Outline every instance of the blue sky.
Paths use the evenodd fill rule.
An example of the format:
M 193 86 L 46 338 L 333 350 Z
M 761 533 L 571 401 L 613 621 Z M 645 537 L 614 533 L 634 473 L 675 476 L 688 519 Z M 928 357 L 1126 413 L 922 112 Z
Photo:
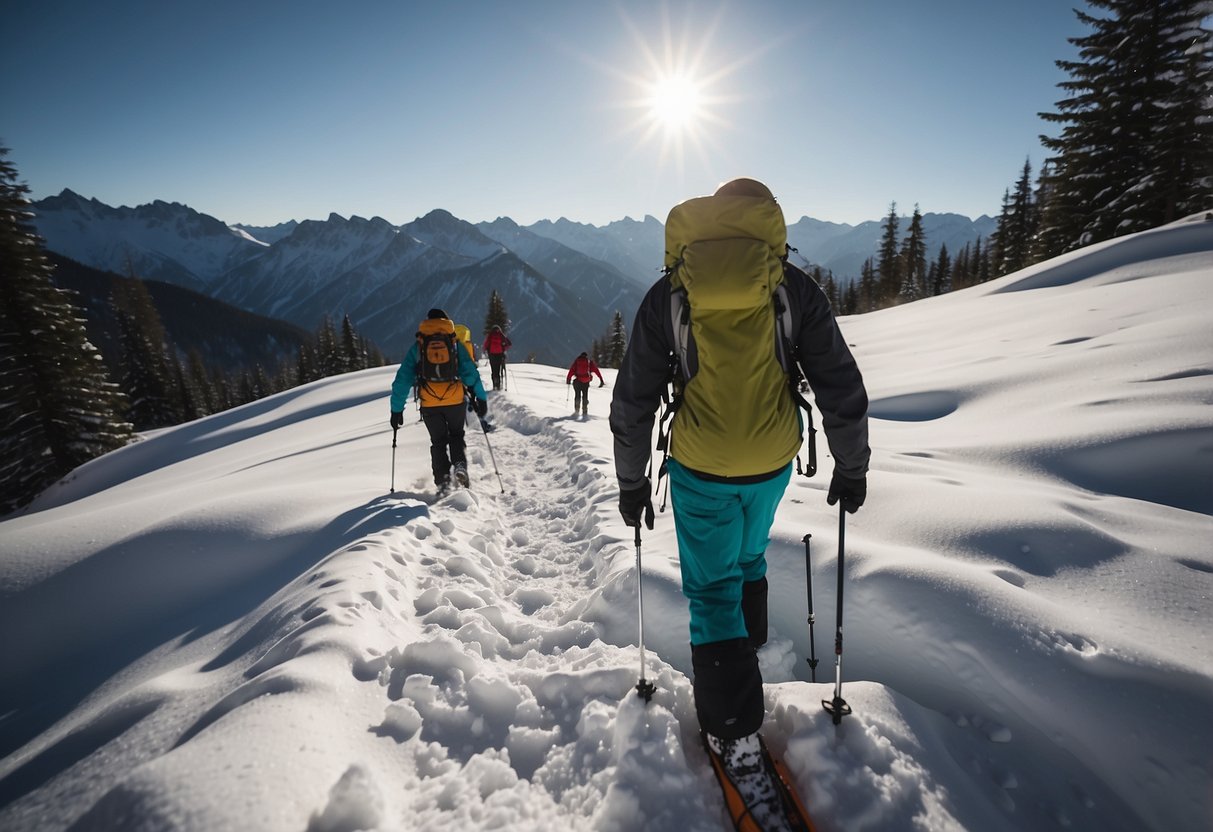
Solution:
M 801 0 L 797 2 L 594 2 L 546 0 L 409 2 L 64 2 L 45 0 L 6 7 L 6 46 L 0 53 L 0 137 L 36 199 L 68 188 L 111 205 L 137 205 L 157 199 L 180 202 L 226 221 L 262 225 L 342 214 L 407 222 L 437 207 L 474 222 L 508 216 L 523 224 L 560 217 L 601 225 L 625 216 L 665 218 L 671 206 L 739 174 L 769 183 L 791 222 L 804 215 L 851 224 L 883 216 L 894 199 L 907 214 L 917 202 L 924 212 L 995 213 L 1027 157 L 1040 166 L 1039 133 L 1056 131 L 1036 117 L 1062 97 L 1055 60 L 1075 54 L 1067 39 L 1085 32 L 1066 0 Z M 680 123 L 656 118 L 651 100 L 660 80 L 679 76 L 694 92 L 677 97 L 677 106 L 699 101 Z

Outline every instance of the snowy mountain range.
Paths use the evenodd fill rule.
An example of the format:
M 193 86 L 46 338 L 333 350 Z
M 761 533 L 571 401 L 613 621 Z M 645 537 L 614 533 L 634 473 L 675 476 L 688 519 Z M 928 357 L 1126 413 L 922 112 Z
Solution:
M 619 518 L 608 412 L 615 370 L 590 395 L 588 417 L 570 417 L 562 366 L 516 365 L 510 390 L 489 394 L 492 434 L 468 436 L 471 488 L 436 499 L 429 464 L 429 437 L 411 409 L 396 445 L 387 421 L 391 366 L 332 377 L 147 436 L 78 468 L 0 526 L 0 826 L 8 832 L 120 830 L 347 832 L 358 830 L 673 830 L 723 832 L 732 828 L 701 744 L 693 703 L 687 613 L 672 514 L 660 513 L 639 548 Z M 976 287 L 839 321 L 869 390 L 872 457 L 867 503 L 845 523 L 825 499 L 831 464 L 823 442 L 819 475 L 792 477 L 767 543 L 771 638 L 761 652 L 766 743 L 782 757 L 821 832 L 1170 832 L 1207 830 L 1213 813 L 1213 641 L 1210 637 L 1213 541 L 1213 222 L 1197 218 L 1078 250 Z M 835 616 L 845 623 L 845 654 L 837 658 L 841 692 L 854 711 L 835 726 L 820 703 L 833 695 Z M 634 690 L 641 669 L 658 690 L 647 704 Z M 637 650 L 641 581 L 645 654 Z
M 437 305 L 478 333 L 493 289 L 500 293 L 511 316 L 515 360 L 565 361 L 604 334 L 616 309 L 629 321 L 645 290 L 660 273 L 665 229 L 655 217 L 622 220 L 600 227 L 558 219 L 523 227 L 506 217 L 473 225 L 440 208 L 399 227 L 381 218 L 329 216 L 326 220 L 293 221 L 270 227 L 230 225 L 179 203 L 155 202 L 133 208 L 114 208 L 67 190 L 32 204 L 35 225 L 50 250 L 94 268 L 182 285 L 255 313 L 314 330 L 324 315 L 338 320 L 345 314 L 390 357 L 400 357 L 425 311 Z M 857 275 L 862 261 L 874 253 L 882 230 L 878 221 L 852 226 L 804 218 L 789 225 L 789 240 L 803 260 L 831 269 L 841 278 Z M 945 242 L 952 252 L 994 229 L 992 219 L 926 214 L 923 222 L 932 251 Z
M 855 226 L 826 222 L 805 216 L 788 226 L 788 240 L 804 260 L 830 270 L 844 283 L 857 278 L 866 259 L 876 255 L 883 232 L 883 221 L 868 221 Z M 974 220 L 961 215 L 926 213 L 922 217 L 928 260 L 936 258 L 942 244 L 946 246 L 952 258 L 966 245 L 980 238 L 984 243 L 997 228 L 997 220 L 985 215 Z M 904 237 L 909 227 L 909 218 L 902 216 L 899 227 L 900 234 Z

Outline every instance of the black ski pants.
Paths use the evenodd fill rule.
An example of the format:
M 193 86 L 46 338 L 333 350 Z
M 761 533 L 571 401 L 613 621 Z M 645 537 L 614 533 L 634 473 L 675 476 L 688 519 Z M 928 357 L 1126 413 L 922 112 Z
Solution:
M 584 410 L 588 409 L 588 390 L 590 385 L 588 381 L 584 382 L 577 380 L 573 380 L 572 385 L 574 392 L 574 411 L 579 409 Z
M 431 460 L 435 484 L 442 485 L 449 477 L 452 465 L 461 464 L 466 467 L 465 438 L 464 433 L 465 427 L 466 403 L 421 408 L 421 414 L 431 439 Z
M 506 353 L 494 354 L 490 353 L 489 358 L 491 373 L 492 386 L 494 390 L 498 390 L 502 388 L 505 373 Z

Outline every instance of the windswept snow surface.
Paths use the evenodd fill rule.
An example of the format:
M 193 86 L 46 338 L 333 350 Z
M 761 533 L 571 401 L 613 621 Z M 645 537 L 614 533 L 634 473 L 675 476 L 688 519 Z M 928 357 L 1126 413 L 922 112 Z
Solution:
M 669 512 L 642 538 L 647 676 L 658 688 L 647 707 L 638 697 L 636 547 L 617 517 L 606 389 L 592 388 L 589 419 L 573 419 L 562 367 L 511 365 L 508 390 L 491 398 L 494 434 L 468 433 L 474 487 L 434 501 L 425 431 L 410 406 L 393 460 L 386 398 L 394 367 L 333 378 L 157 434 L 84 466 L 0 530 L 0 829 L 54 830 L 721 830 L 729 825 L 698 740 L 690 688 L 686 615 Z M 843 321 L 872 395 L 874 461 L 867 506 L 847 521 L 843 694 L 855 712 L 835 728 L 819 703 L 832 695 L 838 516 L 823 500 L 831 466 L 822 442 L 822 474 L 792 481 L 769 544 L 773 641 L 763 652 L 769 744 L 783 754 L 821 830 L 1208 830 L 1213 749 L 1213 304 L 1213 222 L 1187 222 L 1095 247 L 965 292 Z M 805 535 L 811 533 L 818 683 L 809 683 Z

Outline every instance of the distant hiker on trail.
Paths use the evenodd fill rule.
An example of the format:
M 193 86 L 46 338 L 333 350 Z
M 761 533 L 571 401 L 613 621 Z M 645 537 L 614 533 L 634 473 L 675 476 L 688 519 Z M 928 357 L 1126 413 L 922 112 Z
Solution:
M 599 377 L 599 387 L 606 385 L 598 367 L 594 361 L 588 357 L 588 352 L 582 352 L 574 361 L 570 367 L 566 379 L 566 384 L 572 383 L 574 391 L 574 414 L 578 413 L 579 405 L 582 415 L 588 415 L 588 391 L 593 373 Z
M 418 389 L 420 412 L 430 435 L 432 472 L 440 495 L 450 489 L 453 483 L 463 488 L 469 485 L 465 448 L 464 429 L 466 409 L 464 389 L 472 393 L 471 406 L 482 420 L 487 414 L 487 397 L 476 365 L 464 347 L 457 342 L 454 325 L 443 310 L 435 308 L 429 311 L 398 370 L 392 385 L 390 424 L 395 431 L 403 424 L 403 409 L 414 386 Z
M 713 196 L 691 199 L 673 208 L 666 224 L 665 273 L 642 300 L 614 389 L 610 416 L 622 519 L 638 531 L 642 519 L 651 530 L 654 516 L 648 467 L 655 415 L 671 377 L 671 355 L 675 356 L 675 402 L 667 464 L 683 591 L 689 602 L 694 701 L 705 743 L 737 785 L 745 806 L 762 828 L 783 828 L 778 789 L 762 754 L 763 690 L 756 649 L 767 641 L 766 551 L 771 527 L 802 442 L 802 422 L 793 392 L 802 370 L 821 410 L 835 467 L 826 502 L 853 513 L 864 503 L 869 457 L 866 390 L 859 369 L 841 335 L 825 295 L 811 279 L 787 261 L 786 226 L 782 212 L 766 185 L 749 178 L 724 183 Z M 780 355 L 794 358 L 789 371 Z
M 483 346 L 483 351 L 488 355 L 491 369 L 492 386 L 494 390 L 500 390 L 502 386 L 507 352 L 512 345 L 509 338 L 505 335 L 499 325 L 494 325 L 486 337 Z

